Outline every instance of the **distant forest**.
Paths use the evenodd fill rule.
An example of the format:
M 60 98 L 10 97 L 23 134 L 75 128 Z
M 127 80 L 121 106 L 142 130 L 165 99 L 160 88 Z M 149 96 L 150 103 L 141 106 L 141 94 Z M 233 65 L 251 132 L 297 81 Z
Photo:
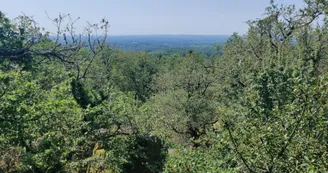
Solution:
M 150 52 L 154 55 L 159 56 L 169 55 L 173 53 L 186 54 L 189 50 L 193 50 L 204 54 L 209 57 L 216 54 L 220 53 L 219 47 L 223 45 L 229 39 L 230 35 L 129 35 L 125 36 L 109 36 L 106 42 L 111 48 L 115 49 L 119 49 L 123 51 L 131 51 L 138 52 L 143 51 Z M 61 43 L 65 44 L 64 36 L 63 38 L 62 35 L 59 39 Z M 83 42 L 88 42 L 88 37 L 82 37 Z M 55 40 L 57 36 L 50 37 Z M 65 38 L 67 39 L 71 41 L 70 38 Z
M 193 50 L 201 52 L 205 54 L 212 54 L 216 51 L 215 46 L 216 44 L 223 45 L 227 41 L 230 36 L 228 35 L 142 35 L 138 36 L 134 35 L 135 36 L 111 36 L 108 40 L 109 44 L 125 51 L 160 51 L 165 52 L 163 51 L 186 50 Z

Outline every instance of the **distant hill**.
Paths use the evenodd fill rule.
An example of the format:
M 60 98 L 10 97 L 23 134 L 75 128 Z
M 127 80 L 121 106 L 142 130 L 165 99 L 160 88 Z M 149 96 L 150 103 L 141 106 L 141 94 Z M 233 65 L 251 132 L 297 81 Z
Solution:
M 214 49 L 214 44 L 224 44 L 230 36 L 228 35 L 133 35 L 129 36 L 109 36 L 108 40 L 110 45 L 117 47 L 125 51 L 154 51 L 163 50 L 182 49 L 187 50 L 185 49 L 190 49 L 203 52 L 207 52 L 211 49 Z
M 171 52 L 185 52 L 189 50 L 193 50 L 204 53 L 209 56 L 216 53 L 215 44 L 223 45 L 227 40 L 231 36 L 227 35 L 126 35 L 122 36 L 108 36 L 108 44 L 113 47 L 118 48 L 124 51 L 145 51 L 152 52 L 155 54 L 161 54 Z M 63 37 L 59 39 L 60 42 L 64 43 Z M 87 37 L 81 38 L 85 41 L 87 41 Z M 53 35 L 51 38 L 56 39 Z

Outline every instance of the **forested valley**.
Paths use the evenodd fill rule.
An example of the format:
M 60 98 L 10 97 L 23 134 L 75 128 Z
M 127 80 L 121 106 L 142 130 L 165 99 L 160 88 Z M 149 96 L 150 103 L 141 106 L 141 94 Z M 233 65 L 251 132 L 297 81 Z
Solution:
M 304 7 L 297 9 L 293 6 L 278 4 L 274 2 L 264 10 L 264 15 L 248 21 L 249 28 L 247 33 L 243 35 L 235 33 L 224 44 L 213 47 L 216 52 L 209 56 L 194 50 L 187 50 L 183 53 L 171 51 L 158 54 L 144 51 L 125 51 L 109 46 L 106 41 L 110 39 L 109 21 L 103 19 L 97 24 L 88 24 L 82 34 L 77 33 L 75 26 L 76 20 L 68 15 L 61 15 L 51 19 L 57 30 L 56 37 L 46 31 L 31 17 L 24 15 L 11 19 L 0 11 L 0 172 L 28 172 L 116 173 L 120 172 L 151 173 L 162 172 L 171 173 L 206 172 L 210 173 L 223 172 L 276 173 L 287 172 L 328 172 L 328 0 L 304 0 Z

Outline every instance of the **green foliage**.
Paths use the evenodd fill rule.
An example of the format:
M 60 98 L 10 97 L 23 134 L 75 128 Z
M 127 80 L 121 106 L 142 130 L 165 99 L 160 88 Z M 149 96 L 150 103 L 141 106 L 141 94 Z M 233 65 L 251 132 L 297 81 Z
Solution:
M 81 124 L 79 121 L 81 115 L 81 111 L 74 100 L 69 94 L 69 83 L 65 82 L 57 85 L 50 90 L 42 90 L 38 84 L 38 81 L 33 79 L 30 73 L 24 72 L 12 72 L 8 74 L 1 73 L 2 90 L 3 94 L 1 98 L 1 104 L 0 109 L 1 113 L 1 152 L 7 153 L 11 151 L 11 146 L 22 148 L 17 150 L 20 159 L 15 160 L 15 165 L 23 165 L 26 170 L 52 171 L 59 170 L 64 166 L 67 155 L 66 153 L 70 151 L 69 147 L 72 147 L 73 141 L 68 140 Z
M 216 122 L 215 112 L 216 106 L 214 101 L 215 97 L 214 93 L 215 89 L 213 85 L 213 69 L 211 69 L 205 60 L 192 54 L 191 54 L 179 63 L 178 67 L 170 72 L 158 77 L 155 81 L 155 89 L 157 93 L 151 100 L 152 117 L 156 127 L 164 130 L 164 134 L 173 138 L 172 134 L 179 138 L 182 137 L 181 141 L 191 139 L 193 145 L 198 146 L 198 141 L 201 136 L 205 135 L 207 129 Z M 158 132 L 163 134 L 163 131 Z
M 276 172 L 305 171 L 301 165 L 307 161 L 303 158 L 312 158 L 311 166 L 316 170 L 324 170 L 327 163 L 324 144 L 328 137 L 324 134 L 328 127 L 324 123 L 327 118 L 324 112 L 326 105 L 325 100 L 326 86 L 325 78 L 319 81 L 315 81 L 302 74 L 292 74 L 291 70 L 279 71 L 273 71 L 269 70 L 256 79 L 253 86 L 245 97 L 245 106 L 236 109 L 234 114 L 228 115 L 229 119 L 224 122 L 236 151 L 246 168 L 243 169 L 253 172 L 272 171 Z
M 129 162 L 123 165 L 125 173 L 126 172 L 147 172 L 151 173 L 153 172 L 157 172 L 162 169 L 163 166 L 166 160 L 166 152 L 163 141 L 162 141 L 158 138 L 154 136 L 142 135 L 137 135 L 129 145 L 127 148 L 129 149 L 128 154 L 129 152 Z
M 211 144 L 209 147 L 196 148 L 174 147 L 169 149 L 169 153 L 168 160 L 164 168 L 164 172 L 223 172 L 238 172 L 239 168 L 237 165 L 237 160 L 231 145 L 230 145 L 229 141 L 223 138 L 226 134 L 220 130 L 224 130 L 223 127 L 216 127 L 216 132 L 207 132 L 208 141 L 207 142 Z M 217 133 L 220 131 L 220 134 Z
M 106 42 L 108 22 L 104 20 L 98 25 L 87 26 L 88 39 L 84 40 L 74 34 L 74 27 L 69 25 L 64 29 L 60 27 L 66 15 L 62 15 L 52 21 L 58 26 L 58 37 L 52 38 L 38 26 L 32 18 L 23 15 L 11 21 L 0 12 L 0 172 L 176 172 L 327 172 L 328 164 L 327 146 L 328 136 L 328 89 L 327 60 L 328 55 L 327 2 L 320 0 L 306 0 L 304 8 L 296 10 L 294 6 L 280 6 L 272 1 L 262 18 L 249 22 L 249 31 L 243 36 L 234 33 L 223 46 L 216 46 L 218 52 L 210 57 L 194 51 L 158 52 L 125 52 L 107 47 Z M 103 39 L 93 37 L 91 33 L 100 28 L 104 30 Z M 320 25 L 312 25 L 317 21 Z
M 152 92 L 151 85 L 152 81 L 152 77 L 158 72 L 158 68 L 156 64 L 157 63 L 155 58 L 151 58 L 146 52 L 135 53 L 131 52 L 123 53 L 118 51 L 110 60 L 111 78 L 112 83 L 120 90 L 124 92 L 131 92 L 134 96 L 134 98 L 143 102 L 144 102 L 151 96 Z

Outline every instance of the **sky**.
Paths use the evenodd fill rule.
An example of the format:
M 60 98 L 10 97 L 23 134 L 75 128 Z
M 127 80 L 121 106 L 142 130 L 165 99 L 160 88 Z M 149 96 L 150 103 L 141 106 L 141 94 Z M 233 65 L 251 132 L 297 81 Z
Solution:
M 69 14 L 74 18 L 81 17 L 76 27 L 81 30 L 87 21 L 91 23 L 99 22 L 103 18 L 109 19 L 110 24 L 109 35 L 178 35 L 182 34 L 189 35 L 229 35 L 235 32 L 242 34 L 246 33 L 248 27 L 246 23 L 247 20 L 254 19 L 261 17 L 264 12 L 265 7 L 269 5 L 270 0 L 0 0 L 0 10 L 6 14 L 10 19 L 22 14 L 34 17 L 38 24 L 47 30 L 53 32 L 55 28 L 48 18 L 46 12 L 51 17 L 56 17 L 59 13 L 64 14 Z M 303 6 L 303 0 L 276 0 L 276 2 L 284 4 L 295 4 L 297 8 Z

